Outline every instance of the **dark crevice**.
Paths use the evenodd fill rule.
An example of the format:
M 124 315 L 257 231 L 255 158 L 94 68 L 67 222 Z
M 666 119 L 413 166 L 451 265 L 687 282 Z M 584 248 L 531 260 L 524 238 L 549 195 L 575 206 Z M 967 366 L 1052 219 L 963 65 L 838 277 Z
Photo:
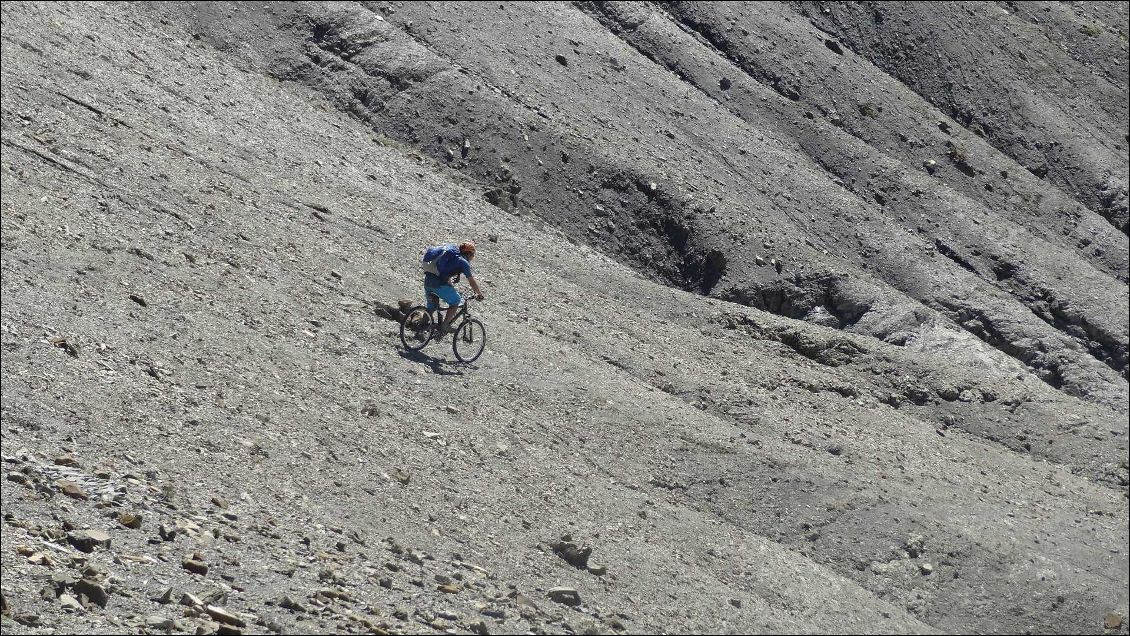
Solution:
M 980 274 L 976 268 L 966 260 L 958 254 L 956 250 L 940 238 L 935 238 L 935 248 L 938 253 L 955 263 L 964 269 L 981 278 Z
M 976 170 L 964 161 L 958 161 L 953 163 L 957 170 L 968 177 L 975 177 L 977 173 L 976 174 Z
M 725 290 L 720 297 L 785 316 L 839 329 L 848 329 L 859 319 L 843 313 L 834 301 L 812 302 L 811 295 L 803 289 L 810 281 L 792 288 L 785 282 L 779 281 L 765 286 Z M 676 8 L 667 11 L 667 18 L 758 83 L 772 88 L 786 98 L 794 99 L 795 95 L 781 89 L 780 83 L 770 74 L 746 64 L 740 56 L 730 51 L 726 36 L 715 31 L 713 25 L 696 21 Z M 1092 356 L 1126 377 L 1125 349 L 1106 334 L 1099 338 L 1083 317 L 1077 317 L 1082 323 L 1041 315 L 1044 321 L 1083 346 Z M 940 254 L 984 281 L 998 284 L 1013 279 L 1019 268 L 1011 263 L 996 263 L 991 271 L 981 272 L 976 265 L 941 238 L 935 238 L 935 247 Z M 606 9 L 604 3 L 581 3 L 581 7 L 642 54 L 673 72 L 679 72 L 672 65 L 656 59 L 653 53 L 622 34 L 631 30 L 616 28 L 621 17 L 615 9 Z M 1026 363 L 1037 358 L 1045 361 L 1049 355 L 1035 356 L 1018 348 L 998 345 L 1006 342 L 1003 338 L 992 336 L 992 329 L 974 324 L 971 332 L 1008 355 Z M 951 141 L 947 145 L 947 154 L 953 167 L 968 177 L 976 177 L 978 173 L 968 161 L 965 149 Z M 1054 386 L 1062 387 L 1061 361 L 1033 367 Z M 1022 284 L 1018 289 L 1006 289 L 1012 296 L 1032 308 L 1023 297 L 1027 291 Z M 968 127 L 978 123 L 967 113 L 959 113 L 955 116 Z M 818 157 L 812 158 L 830 174 L 836 173 Z M 698 89 L 709 96 L 705 89 L 692 83 Z M 660 3 L 666 8 L 673 3 Z
M 1047 290 L 1041 290 L 1036 298 L 1025 299 L 1024 304 L 1041 320 L 1085 347 L 1090 355 L 1121 375 L 1125 381 L 1128 377 L 1128 352 L 1126 344 L 1118 340 L 1116 336 L 1099 329 L 1092 324 L 1085 315 L 1073 311 L 1069 303 L 1056 298 Z
M 857 324 L 877 304 L 877 300 L 850 284 L 850 278 L 844 274 L 823 273 L 804 276 L 795 275 L 789 278 L 782 278 L 755 285 L 751 284 L 731 286 L 717 294 L 720 299 L 763 310 L 781 316 L 835 329 L 846 330 Z M 905 343 L 904 337 L 891 333 L 887 334 L 871 334 L 885 339 L 892 344 L 901 345 Z
M 1078 397 L 1083 397 L 1087 394 L 1079 387 L 1070 386 L 1065 382 L 1063 365 L 1068 364 L 1068 360 L 1048 350 L 1046 345 L 1039 341 L 1028 342 L 1009 338 L 999 327 L 994 319 L 986 314 L 980 308 L 966 306 L 953 301 L 939 301 L 939 308 L 957 324 L 983 341 L 1013 358 L 1017 359 L 1033 370 L 1040 379 L 1054 388 Z

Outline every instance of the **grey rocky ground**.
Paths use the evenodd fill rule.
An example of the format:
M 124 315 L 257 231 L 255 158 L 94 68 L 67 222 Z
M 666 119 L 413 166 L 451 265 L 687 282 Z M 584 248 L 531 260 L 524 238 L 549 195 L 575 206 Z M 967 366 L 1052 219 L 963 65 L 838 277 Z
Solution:
M 1120 632 L 1128 611 L 1127 449 L 1126 16 L 1124 5 L 736 5 L 728 3 L 425 4 L 3 4 L 2 403 L 4 632 L 549 632 Z M 406 354 L 383 307 L 419 295 L 418 255 L 428 243 L 471 236 L 488 299 L 474 309 L 490 330 L 487 352 L 474 366 L 456 365 L 446 342 Z M 1007 109 L 992 87 L 1015 86 L 1058 105 Z M 1004 41 L 1026 51 L 998 63 Z M 922 44 L 892 50 L 892 37 Z

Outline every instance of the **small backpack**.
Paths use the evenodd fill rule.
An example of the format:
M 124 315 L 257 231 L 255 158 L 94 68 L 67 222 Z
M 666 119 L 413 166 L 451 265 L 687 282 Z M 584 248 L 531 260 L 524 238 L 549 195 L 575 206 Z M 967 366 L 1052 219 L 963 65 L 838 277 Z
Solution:
M 444 255 L 450 252 L 453 246 L 449 245 L 429 247 L 425 252 L 421 264 L 421 268 L 425 273 L 429 273 L 436 276 L 441 276 L 439 267 Z

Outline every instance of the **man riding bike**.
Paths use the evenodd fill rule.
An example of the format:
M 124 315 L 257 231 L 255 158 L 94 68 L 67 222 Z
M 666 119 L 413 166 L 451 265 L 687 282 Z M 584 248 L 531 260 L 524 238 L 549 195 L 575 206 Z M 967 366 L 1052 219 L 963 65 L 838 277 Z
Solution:
M 457 280 L 460 275 L 465 275 L 478 300 L 482 300 L 484 296 L 473 274 L 470 262 L 475 256 L 475 244 L 469 240 L 458 245 L 448 244 L 431 247 L 425 252 L 422 265 L 425 274 L 424 285 L 427 308 L 430 312 L 438 307 L 434 298 L 438 297 L 449 305 L 443 322 L 437 332 L 441 335 L 449 331 L 449 324 L 453 319 L 463 301 L 461 296 L 452 284 L 453 277 Z

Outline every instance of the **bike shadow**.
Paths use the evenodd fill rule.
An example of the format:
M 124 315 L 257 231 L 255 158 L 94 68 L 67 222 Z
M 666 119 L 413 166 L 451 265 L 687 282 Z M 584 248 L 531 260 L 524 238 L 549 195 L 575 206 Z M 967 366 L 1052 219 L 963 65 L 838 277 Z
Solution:
M 463 375 L 464 371 L 465 365 L 460 364 L 458 368 L 452 369 L 447 367 L 455 366 L 454 363 L 427 355 L 420 351 L 414 351 L 398 349 L 399 355 L 407 360 L 427 365 L 431 368 L 432 373 L 440 375 Z

